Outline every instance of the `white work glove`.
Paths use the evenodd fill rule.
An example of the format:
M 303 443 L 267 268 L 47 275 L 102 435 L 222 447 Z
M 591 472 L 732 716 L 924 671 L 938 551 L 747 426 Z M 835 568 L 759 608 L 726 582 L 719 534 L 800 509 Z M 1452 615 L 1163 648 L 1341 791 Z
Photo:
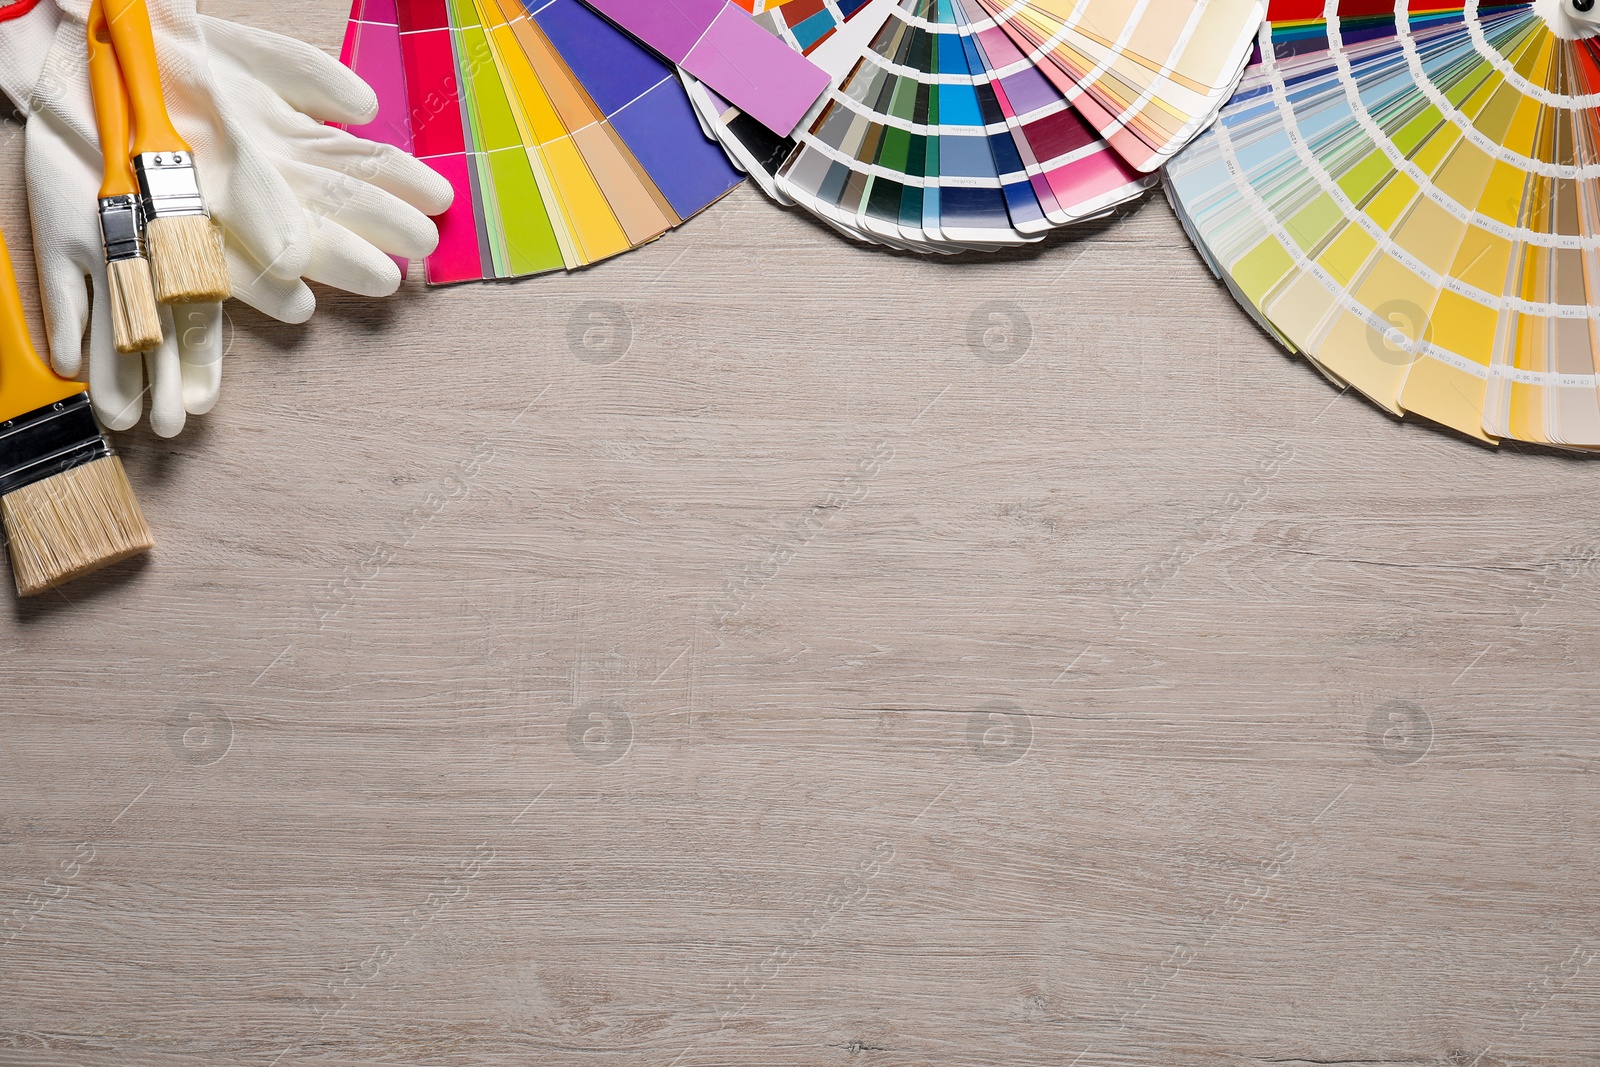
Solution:
M 391 146 L 372 143 L 321 123 L 371 121 L 377 104 L 371 90 L 352 73 L 316 49 L 291 39 L 195 14 L 191 0 L 150 0 L 169 111 L 176 126 L 192 146 L 210 210 L 222 228 L 234 295 L 281 322 L 303 322 L 316 304 L 303 278 L 366 296 L 388 296 L 403 280 L 390 255 L 419 259 L 433 250 L 438 232 L 427 215 L 441 213 L 451 201 L 450 185 L 426 166 Z M 166 437 L 181 431 L 186 415 L 208 411 L 218 396 L 223 340 L 219 305 L 179 305 L 164 314 L 165 343 L 144 357 L 118 355 L 112 343 L 95 198 L 102 167 L 88 88 L 83 1 L 60 0 L 64 14 L 40 10 L 0 26 L 0 63 L 25 35 L 37 39 L 36 17 L 59 20 L 52 47 L 30 95 L 26 167 L 42 296 L 54 364 L 61 374 L 78 376 L 86 324 L 89 332 L 89 383 L 97 415 L 112 430 L 138 422 L 148 379 L 152 429 Z M 22 91 L 3 81 L 8 95 Z
M 60 15 L 50 2 L 40 3 L 20 19 L 16 17 L 17 12 L 26 10 L 28 6 L 16 0 L 0 0 L 0 44 L 0 89 L 18 111 L 26 114 L 30 109 L 32 95 L 54 40 Z

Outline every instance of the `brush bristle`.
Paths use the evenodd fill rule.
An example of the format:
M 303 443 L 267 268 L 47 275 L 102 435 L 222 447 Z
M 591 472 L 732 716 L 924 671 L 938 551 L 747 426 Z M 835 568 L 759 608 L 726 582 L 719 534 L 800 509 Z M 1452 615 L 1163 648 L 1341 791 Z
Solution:
M 156 299 L 162 303 L 215 303 L 228 299 L 231 290 L 224 255 L 220 230 L 207 215 L 188 214 L 153 218 L 147 222 L 147 235 Z
M 149 261 L 141 257 L 108 263 L 108 294 L 112 312 L 115 346 L 118 352 L 127 354 L 145 351 L 160 346 L 163 337 Z
M 151 549 L 154 542 L 118 456 L 106 456 L 14 491 L 0 499 L 0 518 L 4 521 L 18 593 L 30 596 Z

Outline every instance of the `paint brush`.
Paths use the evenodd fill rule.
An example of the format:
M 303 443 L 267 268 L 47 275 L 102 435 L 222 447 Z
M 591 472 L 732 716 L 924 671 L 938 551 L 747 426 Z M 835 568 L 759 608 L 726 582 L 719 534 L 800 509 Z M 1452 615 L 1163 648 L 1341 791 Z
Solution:
M 0 512 L 19 594 L 30 596 L 150 549 L 154 543 L 121 464 L 94 419 L 85 385 L 56 376 L 45 364 L 32 346 L 8 250 L 0 234 Z
M 165 103 L 146 0 L 104 0 L 104 15 L 127 88 L 133 115 L 132 161 L 142 197 L 156 299 L 163 303 L 207 303 L 227 300 L 230 290 L 221 234 L 207 209 L 190 147 L 173 127 Z
M 107 269 L 108 295 L 112 313 L 115 348 L 125 354 L 156 348 L 163 339 L 150 264 L 145 252 L 145 230 L 138 182 L 129 154 L 130 117 L 127 93 L 100 0 L 94 0 L 88 20 L 88 65 L 98 132 L 104 163 L 103 183 L 99 192 L 99 218 Z

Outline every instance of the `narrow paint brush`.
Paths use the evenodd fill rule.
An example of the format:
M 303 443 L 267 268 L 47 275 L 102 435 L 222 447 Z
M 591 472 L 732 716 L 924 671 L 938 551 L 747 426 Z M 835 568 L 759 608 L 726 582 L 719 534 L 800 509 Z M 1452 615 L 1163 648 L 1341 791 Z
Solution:
M 133 115 L 132 160 L 142 196 L 156 299 L 163 303 L 212 303 L 228 299 L 230 288 L 220 231 L 208 213 L 190 147 L 171 124 L 161 84 L 146 0 L 103 0 L 105 18 L 130 98 Z
M 8 250 L 0 234 L 0 510 L 18 593 L 30 596 L 150 549 L 154 543 L 122 466 L 96 422 L 84 384 L 57 377 L 43 362 L 32 345 Z
M 129 156 L 130 119 L 127 92 L 99 0 L 94 0 L 88 20 L 88 64 L 99 139 L 104 160 L 103 183 L 99 192 L 99 218 L 107 269 L 108 295 L 112 313 L 115 348 L 123 354 L 134 353 L 158 347 L 163 338 L 150 264 L 145 252 L 145 229 L 138 180 Z

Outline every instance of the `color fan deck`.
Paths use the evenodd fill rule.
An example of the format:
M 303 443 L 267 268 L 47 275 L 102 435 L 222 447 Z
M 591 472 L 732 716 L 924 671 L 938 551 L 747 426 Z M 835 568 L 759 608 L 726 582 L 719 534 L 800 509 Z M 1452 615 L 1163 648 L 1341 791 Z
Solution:
M 373 85 L 381 98 L 378 119 L 354 132 L 412 151 L 456 185 L 457 203 L 440 221 L 441 245 L 426 263 L 427 280 L 434 284 L 519 276 L 582 267 L 656 239 L 726 194 L 743 178 L 703 135 L 672 68 L 577 0 L 553 0 L 524 7 L 520 0 L 356 0 L 344 47 L 344 61 Z
M 1337 385 L 1353 387 L 1395 414 L 1415 413 L 1482 440 L 1506 438 L 1574 447 L 1600 448 L 1600 386 L 1596 317 L 1600 295 L 1600 122 L 1600 51 L 1594 39 L 1565 39 L 1587 31 L 1554 6 L 1366 2 L 1273 4 L 1243 84 L 1216 124 L 1167 169 L 1167 192 L 1194 241 L 1244 306 L 1287 346 L 1313 360 Z
M 1178 1 L 1156 13 L 1135 0 L 795 0 L 760 14 L 756 21 L 828 72 L 831 88 L 792 137 L 778 137 L 709 88 L 688 78 L 690 96 L 707 129 L 773 198 L 804 207 L 851 237 L 922 253 L 990 250 L 1039 240 L 1052 229 L 1095 217 L 1151 187 L 1155 171 L 1209 121 L 1238 80 L 1263 12 L 1252 0 Z

